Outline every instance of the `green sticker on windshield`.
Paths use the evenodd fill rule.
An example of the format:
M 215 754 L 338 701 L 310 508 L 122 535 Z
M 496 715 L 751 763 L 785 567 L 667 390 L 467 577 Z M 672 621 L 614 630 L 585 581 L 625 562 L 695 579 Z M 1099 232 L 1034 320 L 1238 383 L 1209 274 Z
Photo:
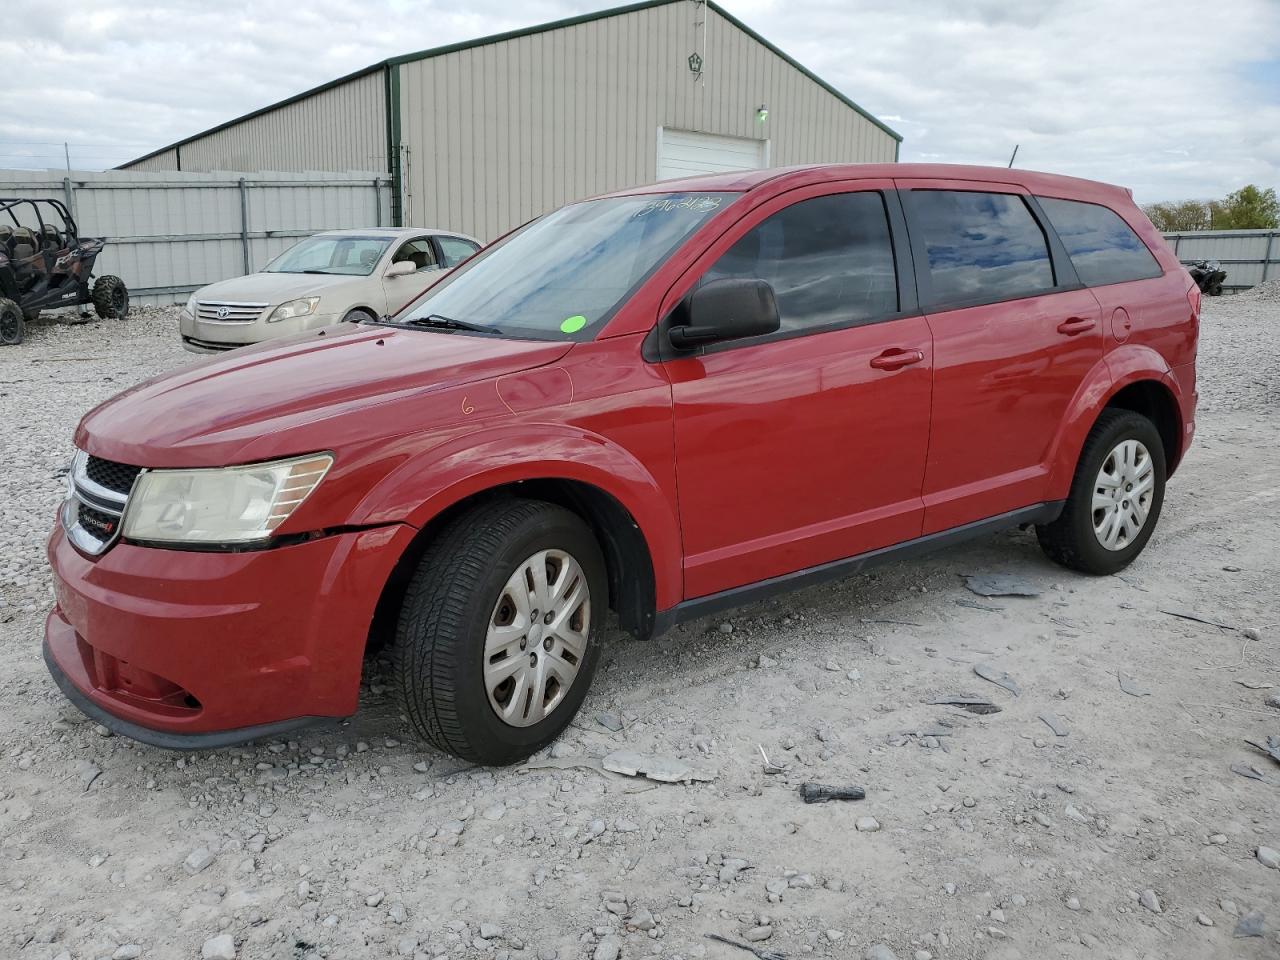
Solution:
M 587 321 L 586 317 L 582 315 L 575 315 L 565 319 L 560 326 L 560 330 L 565 333 L 574 333 L 582 329 L 586 325 Z

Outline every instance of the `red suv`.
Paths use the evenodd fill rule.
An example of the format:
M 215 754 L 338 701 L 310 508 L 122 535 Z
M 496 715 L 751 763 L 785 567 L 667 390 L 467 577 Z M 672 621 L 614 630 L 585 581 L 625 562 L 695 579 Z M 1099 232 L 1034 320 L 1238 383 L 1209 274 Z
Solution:
M 92 411 L 79 424 L 67 498 L 48 546 L 58 600 L 47 621 L 44 656 L 61 689 L 91 717 L 128 736 L 166 747 L 216 747 L 355 712 L 363 657 L 371 641 L 392 634 L 404 707 L 416 730 L 438 747 L 479 763 L 511 763 L 545 746 L 569 723 L 588 691 L 609 609 L 638 638 L 768 594 L 1017 524 L 1034 524 L 1047 554 L 1067 567 L 1099 575 L 1123 569 L 1146 545 L 1160 512 L 1165 483 L 1192 441 L 1199 291 L 1124 188 L 1017 170 L 894 164 L 774 169 L 661 183 L 566 206 L 493 243 L 392 319 L 331 327 L 182 368 L 129 390 Z

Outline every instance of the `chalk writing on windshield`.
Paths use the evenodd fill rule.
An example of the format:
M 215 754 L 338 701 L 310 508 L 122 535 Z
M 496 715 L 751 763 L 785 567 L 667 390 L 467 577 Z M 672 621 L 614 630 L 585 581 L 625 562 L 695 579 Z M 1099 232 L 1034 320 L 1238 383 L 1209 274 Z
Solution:
M 633 216 L 637 219 L 657 213 L 666 214 L 680 212 L 690 212 L 700 214 L 711 213 L 719 208 L 722 200 L 721 196 L 699 195 L 691 195 L 680 197 L 664 197 L 658 198 L 648 203 L 637 211 Z

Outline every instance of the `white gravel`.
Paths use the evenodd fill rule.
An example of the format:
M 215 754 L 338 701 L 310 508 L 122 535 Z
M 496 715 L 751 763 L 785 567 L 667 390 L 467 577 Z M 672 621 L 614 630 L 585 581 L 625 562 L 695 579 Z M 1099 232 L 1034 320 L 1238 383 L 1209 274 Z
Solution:
M 1280 778 L 1280 767 L 1242 742 L 1280 732 L 1280 618 L 1274 586 L 1280 576 L 1280 302 L 1238 295 L 1205 302 L 1198 443 L 1171 485 L 1160 527 L 1145 556 L 1120 578 L 1080 578 L 1043 560 L 1031 535 L 1017 532 L 684 627 L 649 645 L 612 638 L 587 705 L 556 751 L 526 770 L 474 770 L 414 742 L 401 724 L 380 663 L 370 666 L 360 715 L 342 727 L 209 754 L 174 755 L 101 734 L 62 699 L 43 670 L 38 648 L 50 591 L 41 550 L 59 500 L 75 422 L 88 407 L 142 378 L 190 360 L 177 343 L 176 310 L 145 310 L 121 323 L 35 324 L 25 345 L 0 350 L 4 456 L 0 468 L 0 956 L 59 958 L 244 956 L 287 959 L 387 957 L 582 960 L 593 957 L 748 958 L 741 950 L 704 938 L 710 932 L 794 957 L 1271 956 L 1280 945 L 1277 873 L 1258 851 L 1280 849 L 1278 787 L 1229 772 L 1232 765 Z M 717 775 L 713 783 L 659 784 L 601 772 L 598 759 L 619 748 L 679 758 Z M 974 598 L 959 574 L 1027 577 L 1043 591 L 1037 598 Z M 803 805 L 796 791 L 804 780 L 866 787 L 865 801 Z M 948 694 L 992 698 L 1004 711 L 984 717 L 926 702 Z M 972 675 L 978 661 L 1016 678 L 1019 698 Z M 1263 913 L 1263 938 L 1232 938 L 1254 910 Z M 1222 629 L 1164 614 L 1175 609 L 1250 630 Z M 1139 699 L 1120 691 L 1118 673 L 1152 693 Z M 1055 737 L 1038 715 L 1051 713 L 1069 733 Z M 783 772 L 764 775 L 759 746 Z

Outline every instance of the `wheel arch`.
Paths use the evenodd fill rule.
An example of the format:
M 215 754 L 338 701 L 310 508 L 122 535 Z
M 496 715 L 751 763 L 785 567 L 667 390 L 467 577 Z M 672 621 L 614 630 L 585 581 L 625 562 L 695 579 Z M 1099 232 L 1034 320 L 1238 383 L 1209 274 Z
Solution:
M 1165 451 L 1167 477 L 1172 475 L 1181 459 L 1183 448 L 1182 440 L 1183 432 L 1182 417 L 1178 403 L 1166 379 L 1137 379 L 1115 391 L 1108 399 L 1103 409 L 1126 409 L 1142 415 L 1153 423 L 1160 435 Z
M 639 639 L 647 639 L 653 631 L 657 605 L 657 592 L 654 561 L 648 540 L 636 519 L 615 495 L 595 484 L 567 477 L 545 476 L 504 482 L 482 488 L 454 499 L 423 524 L 395 564 L 382 589 L 374 613 L 368 643 L 371 650 L 384 646 L 393 635 L 405 590 L 426 549 L 452 521 L 477 505 L 506 497 L 538 500 L 564 507 L 582 519 L 592 531 L 604 554 L 609 588 L 609 606 L 617 614 L 620 626 Z
M 1128 409 L 1147 417 L 1155 424 L 1165 446 L 1167 475 L 1171 476 L 1180 462 L 1186 447 L 1180 388 L 1163 357 L 1151 348 L 1136 347 L 1099 362 L 1082 383 L 1058 431 L 1056 445 L 1050 455 L 1050 498 L 1063 500 L 1069 493 L 1078 460 L 1089 432 L 1103 411 L 1109 408 Z

